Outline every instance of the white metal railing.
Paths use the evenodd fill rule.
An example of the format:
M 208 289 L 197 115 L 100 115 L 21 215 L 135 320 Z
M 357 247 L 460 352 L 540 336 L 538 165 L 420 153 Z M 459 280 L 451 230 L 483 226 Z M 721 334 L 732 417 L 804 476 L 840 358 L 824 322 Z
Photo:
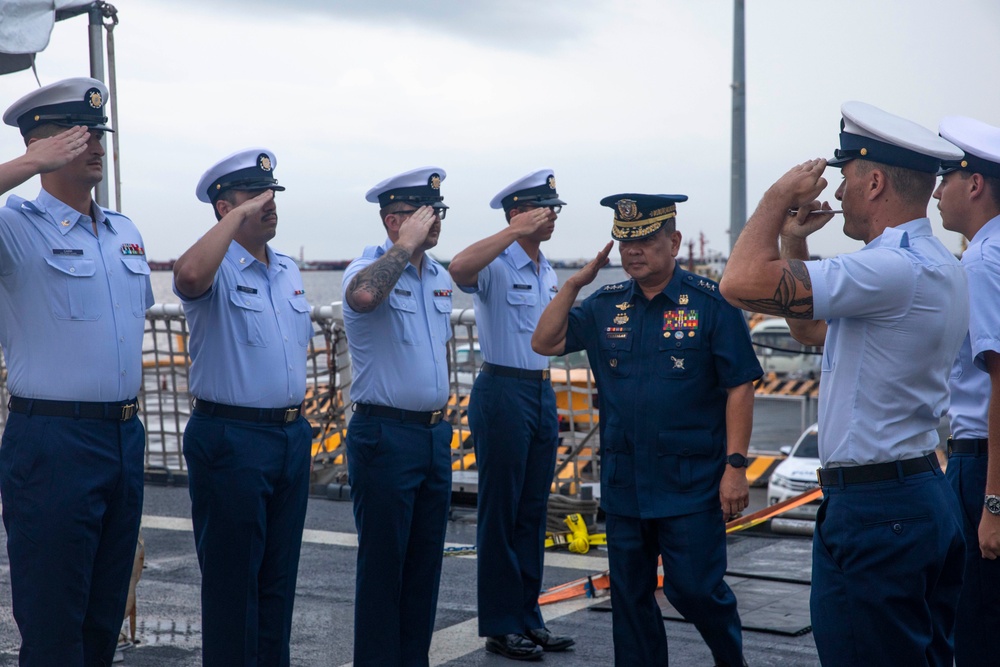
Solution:
M 169 476 L 185 473 L 181 436 L 191 413 L 187 322 L 180 304 L 156 304 L 147 311 L 142 361 L 143 381 L 139 399 L 147 436 L 145 464 L 148 474 L 162 473 Z M 340 302 L 313 308 L 314 334 L 309 344 L 305 414 L 313 426 L 313 484 L 347 483 L 344 437 L 349 419 L 351 368 Z M 551 364 L 553 386 L 556 392 L 561 435 L 554 486 L 561 492 L 577 495 L 583 484 L 599 482 L 597 391 L 584 354 L 555 359 Z M 473 309 L 455 309 L 451 316 L 453 337 L 449 345 L 449 379 L 451 387 L 447 416 L 455 428 L 452 442 L 453 470 L 457 471 L 475 470 L 475 459 L 467 412 L 470 392 L 482 362 Z M 6 423 L 7 409 L 6 367 L 0 353 L 0 426 Z

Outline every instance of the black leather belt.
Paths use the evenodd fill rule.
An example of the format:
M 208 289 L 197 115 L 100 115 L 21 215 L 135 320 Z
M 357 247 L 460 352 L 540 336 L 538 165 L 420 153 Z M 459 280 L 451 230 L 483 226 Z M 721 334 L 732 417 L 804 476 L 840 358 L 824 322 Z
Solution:
M 955 439 L 949 438 L 947 442 L 947 450 L 949 457 L 952 453 L 963 454 L 972 454 L 978 456 L 985 456 L 988 452 L 988 439 Z
M 7 406 L 10 411 L 29 415 L 68 417 L 83 419 L 96 419 L 116 421 L 127 421 L 137 416 L 139 409 L 137 399 L 121 402 L 86 402 L 31 399 L 11 396 Z
M 354 406 L 354 410 L 364 415 L 382 418 L 387 418 L 405 422 L 414 422 L 427 425 L 434 425 L 442 421 L 444 414 L 444 409 L 428 412 L 414 411 L 406 410 L 380 405 L 356 403 Z
M 522 379 L 537 380 L 548 380 L 550 377 L 550 369 L 536 370 L 529 370 L 510 367 L 493 364 L 488 362 L 484 362 L 481 367 L 481 371 L 492 375 Z
M 200 399 L 195 399 L 193 408 L 196 412 L 216 417 L 253 422 L 274 423 L 289 423 L 295 421 L 300 416 L 300 405 L 286 408 L 258 408 L 234 406 L 216 403 Z
M 822 487 L 829 487 L 886 481 L 921 473 L 932 471 L 941 471 L 936 455 L 932 453 L 922 457 L 898 461 L 875 464 L 834 468 L 822 468 L 817 470 L 817 477 Z

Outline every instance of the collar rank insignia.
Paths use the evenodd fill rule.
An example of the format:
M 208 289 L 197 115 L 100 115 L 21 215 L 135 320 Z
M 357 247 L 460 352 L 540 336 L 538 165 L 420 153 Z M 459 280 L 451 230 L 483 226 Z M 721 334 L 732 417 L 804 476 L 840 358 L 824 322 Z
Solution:
M 624 283 L 619 283 L 617 284 L 607 285 L 602 289 L 605 291 L 610 291 L 619 290 L 624 287 Z
M 295 296 L 302 295 L 306 292 L 305 291 L 304 289 L 300 290 L 295 290 L 294 293 Z
M 663 318 L 663 331 L 689 330 L 692 332 L 698 329 L 699 323 L 698 311 L 693 309 L 678 308 L 680 309 L 664 311 Z
M 685 359 L 683 357 L 679 358 L 678 357 L 670 356 L 673 363 L 673 369 L 677 369 L 684 370 L 685 368 L 684 363 Z
M 679 305 L 687 305 L 689 302 L 689 295 L 685 293 L 680 295 L 678 301 Z
M 453 290 L 449 289 L 442 289 L 440 290 L 434 290 L 433 295 L 436 297 L 451 297 Z
M 137 244 L 126 243 L 121 245 L 121 253 L 124 255 L 129 255 L 144 256 L 145 254 L 144 247 Z
M 715 284 L 704 280 L 699 280 L 698 286 L 713 292 L 716 291 L 717 288 Z

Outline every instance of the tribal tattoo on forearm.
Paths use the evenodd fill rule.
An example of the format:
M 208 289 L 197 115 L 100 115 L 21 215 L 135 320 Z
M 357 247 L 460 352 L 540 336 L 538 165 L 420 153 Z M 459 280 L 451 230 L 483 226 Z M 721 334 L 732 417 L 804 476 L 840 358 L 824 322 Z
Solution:
M 746 309 L 756 312 L 776 315 L 787 318 L 802 319 L 813 319 L 813 303 L 811 282 L 808 271 L 802 260 L 788 260 L 788 268 L 783 270 L 773 297 L 768 299 L 740 300 Z M 809 292 L 808 296 L 802 297 L 797 297 L 799 285 Z
M 410 260 L 410 253 L 398 245 L 395 245 L 378 260 L 361 271 L 354 277 L 348 287 L 347 299 L 352 309 L 358 312 L 370 312 L 377 308 L 386 298 L 392 288 L 396 283 Z M 358 297 L 363 293 L 371 294 L 371 302 L 363 306 L 358 305 Z

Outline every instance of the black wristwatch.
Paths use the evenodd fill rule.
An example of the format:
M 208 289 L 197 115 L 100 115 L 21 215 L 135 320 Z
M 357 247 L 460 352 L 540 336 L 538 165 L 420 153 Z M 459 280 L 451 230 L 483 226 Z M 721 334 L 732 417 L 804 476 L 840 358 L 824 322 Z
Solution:
M 984 506 L 989 513 L 993 515 L 1000 515 L 1000 496 L 992 495 L 986 495 L 985 497 Z
M 734 453 L 726 456 L 726 462 L 731 466 L 735 468 L 745 468 L 749 466 L 749 461 L 746 456 L 739 453 Z

